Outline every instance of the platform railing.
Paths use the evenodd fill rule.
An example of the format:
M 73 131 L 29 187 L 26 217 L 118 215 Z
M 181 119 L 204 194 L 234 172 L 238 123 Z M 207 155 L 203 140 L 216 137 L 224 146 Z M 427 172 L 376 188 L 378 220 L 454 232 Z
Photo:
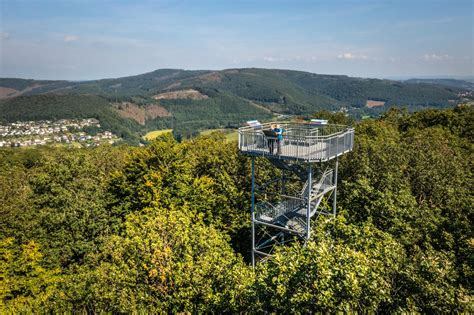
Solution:
M 281 141 L 274 137 L 266 136 L 262 130 L 270 130 L 272 123 L 263 124 L 263 125 L 258 129 L 251 127 L 243 127 L 239 129 L 239 150 L 245 154 L 283 159 L 288 159 L 310 161 L 325 161 L 352 150 L 354 141 L 354 129 L 343 125 L 332 125 L 316 126 L 308 124 L 286 123 L 280 123 L 280 127 L 284 129 Z

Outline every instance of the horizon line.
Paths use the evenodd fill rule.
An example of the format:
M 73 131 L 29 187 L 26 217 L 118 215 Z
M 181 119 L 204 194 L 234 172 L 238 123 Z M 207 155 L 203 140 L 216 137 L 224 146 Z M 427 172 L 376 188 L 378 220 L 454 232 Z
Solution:
M 402 81 L 413 79 L 454 79 L 459 80 L 474 79 L 474 74 L 458 75 L 453 74 L 433 75 L 396 75 L 398 74 L 391 75 L 369 76 L 365 77 L 363 76 L 335 73 L 319 73 L 297 69 L 279 68 L 249 67 L 216 69 L 195 69 L 173 68 L 159 68 L 149 71 L 136 74 L 131 74 L 115 77 L 106 77 L 86 79 L 47 79 L 28 77 L 30 78 L 22 77 L 0 77 L 0 79 L 17 79 L 24 80 L 47 81 L 56 81 L 79 82 L 85 82 L 107 80 L 122 79 L 124 78 L 138 76 L 151 73 L 162 70 L 192 71 L 200 71 L 217 72 L 233 70 L 240 70 L 251 69 L 266 70 L 287 71 L 302 72 L 319 75 L 336 76 L 344 76 L 354 78 L 372 79 Z

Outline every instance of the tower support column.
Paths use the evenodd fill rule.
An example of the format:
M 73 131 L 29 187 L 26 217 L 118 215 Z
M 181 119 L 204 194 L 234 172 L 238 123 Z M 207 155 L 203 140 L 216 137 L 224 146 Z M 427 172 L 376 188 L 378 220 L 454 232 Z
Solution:
M 336 211 L 337 193 L 337 188 L 338 170 L 338 158 L 337 156 L 335 160 L 334 177 L 334 181 L 333 202 L 333 216 L 336 217 Z
M 306 199 L 307 197 L 307 202 L 306 221 L 306 241 L 308 241 L 310 237 L 310 225 L 311 201 L 312 181 L 312 170 L 311 163 L 308 163 L 308 179 L 307 194 Z
M 251 255 L 252 261 L 252 266 L 255 267 L 255 159 L 256 158 L 252 157 L 251 162 L 251 203 L 252 223 L 252 251 Z

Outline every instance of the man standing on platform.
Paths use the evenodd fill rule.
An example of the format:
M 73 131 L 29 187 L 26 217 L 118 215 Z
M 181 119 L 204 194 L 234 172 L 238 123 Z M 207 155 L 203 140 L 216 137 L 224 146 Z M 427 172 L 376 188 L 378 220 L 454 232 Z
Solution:
M 277 154 L 280 155 L 281 153 L 281 143 L 283 139 L 283 134 L 284 130 L 280 125 L 276 125 L 274 129 L 273 127 L 273 131 L 276 133 L 277 137 L 276 141 L 277 143 Z

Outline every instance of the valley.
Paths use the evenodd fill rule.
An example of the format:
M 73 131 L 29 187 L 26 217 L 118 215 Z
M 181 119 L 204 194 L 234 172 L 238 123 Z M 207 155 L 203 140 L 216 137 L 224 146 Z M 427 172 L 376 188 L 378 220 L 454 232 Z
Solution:
M 250 68 L 215 71 L 199 70 L 162 69 L 139 75 L 119 78 L 78 82 L 13 79 L 6 78 L 0 79 L 1 98 L 0 103 L 0 123 L 34 120 L 77 119 L 92 117 L 101 121 L 101 131 L 109 131 L 131 144 L 138 144 L 146 133 L 154 130 L 173 129 L 174 136 L 178 138 L 194 137 L 204 130 L 236 128 L 246 121 L 256 119 L 268 121 L 280 116 L 295 116 L 309 117 L 317 111 L 326 110 L 333 112 L 341 112 L 355 119 L 379 116 L 391 108 L 404 108 L 410 112 L 430 108 L 449 108 L 472 99 L 473 84 L 466 81 L 446 80 L 431 81 L 417 80 L 400 81 L 360 78 L 337 75 L 316 74 L 302 71 Z

